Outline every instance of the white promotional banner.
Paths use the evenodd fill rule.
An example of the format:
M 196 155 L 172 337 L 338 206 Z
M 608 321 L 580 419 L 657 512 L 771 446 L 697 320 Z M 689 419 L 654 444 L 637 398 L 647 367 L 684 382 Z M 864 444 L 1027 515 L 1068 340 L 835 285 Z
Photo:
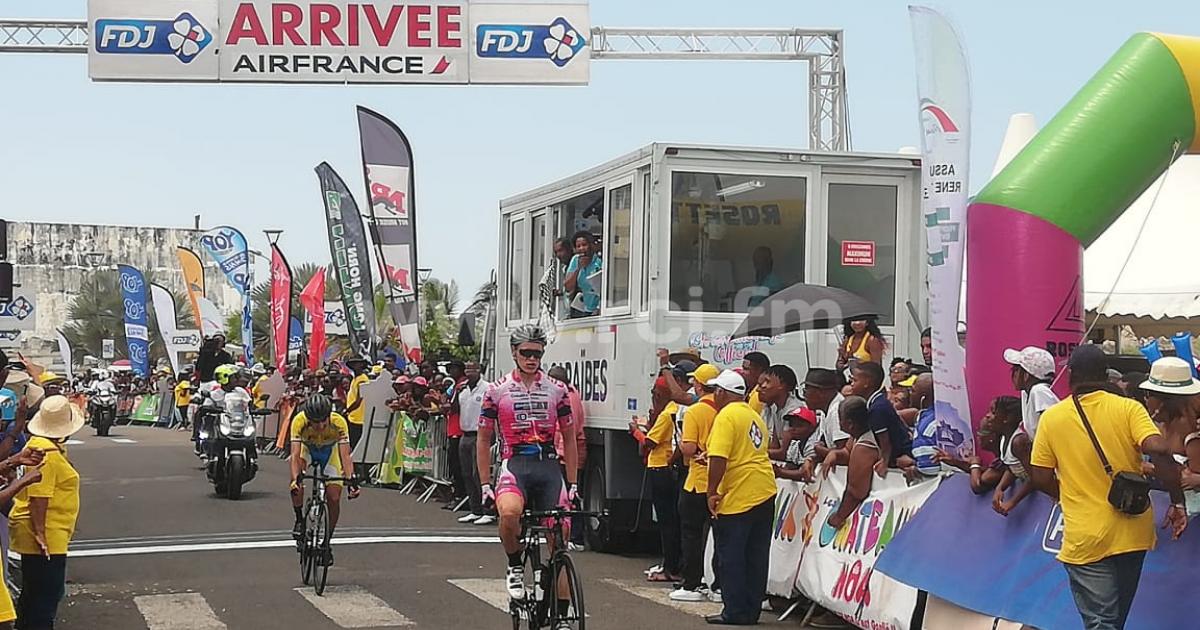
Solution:
M 480 4 L 472 4 L 470 9 L 471 65 L 471 83 L 531 84 L 546 83 L 588 84 L 590 75 L 591 34 L 588 4 L 574 4 Z
M 61 359 L 64 365 L 64 371 L 65 375 L 68 380 L 74 380 L 73 371 L 73 357 L 70 343 L 61 330 L 56 332 L 57 342 Z
M 503 84 L 587 84 L 590 73 L 590 25 L 587 3 L 469 3 L 464 0 L 429 0 L 417 3 L 335 0 L 88 0 L 89 74 L 94 80 L 346 83 Z
M 0 331 L 33 331 L 36 327 L 36 297 L 32 290 L 21 288 L 14 288 L 12 299 L 5 301 L 0 301 Z
M 767 590 L 768 594 L 786 598 L 792 597 L 804 548 L 804 541 L 800 534 L 807 530 L 811 525 L 805 521 L 810 511 L 807 501 L 816 495 L 804 493 L 806 485 L 798 482 L 781 479 L 776 479 L 777 490 Z
M 963 275 L 969 164 L 971 93 L 967 61 L 955 28 L 940 14 L 928 7 L 910 7 L 915 54 L 923 153 L 922 194 L 922 214 L 925 218 L 928 260 L 929 308 L 935 384 L 935 413 L 940 426 L 938 433 L 939 448 L 966 457 L 974 452 L 973 435 L 966 381 L 965 351 L 958 338 L 959 309 Z
M 201 315 L 200 330 L 205 337 L 224 332 L 224 320 L 219 310 L 212 301 L 204 297 L 198 297 L 197 302 L 199 306 Z
M 884 548 L 914 515 L 939 485 L 935 479 L 910 487 L 900 471 L 891 471 L 883 480 L 873 474 L 870 494 L 840 528 L 835 529 L 827 524 L 829 518 L 837 509 L 846 487 L 845 466 L 819 483 L 810 484 L 804 489 L 806 505 L 815 505 L 815 511 L 806 515 L 798 537 L 804 544 L 796 585 L 802 593 L 849 622 L 863 628 L 904 630 L 909 627 L 917 599 L 917 590 L 873 571 L 876 560 Z
M 200 347 L 202 340 L 202 336 L 199 330 L 195 329 L 182 329 L 174 331 L 170 337 L 169 344 L 175 347 L 176 352 L 199 352 Z
M 159 332 L 163 340 L 167 356 L 174 374 L 179 374 L 178 348 L 174 345 L 174 338 L 177 332 L 177 315 L 173 298 L 168 289 L 152 282 L 150 288 L 151 299 L 155 313 Z
M 88 24 L 90 45 L 88 49 L 89 75 L 93 80 L 200 81 L 216 81 L 218 77 L 217 41 L 218 5 L 215 0 L 88 0 Z
M 346 317 L 344 307 L 341 301 L 325 301 L 324 308 L 327 335 L 335 335 L 348 336 L 348 331 Z M 311 326 L 312 316 L 305 310 L 304 319 L 305 332 L 311 332 Z
M 115 358 L 115 339 L 102 339 L 101 359 L 110 360 Z

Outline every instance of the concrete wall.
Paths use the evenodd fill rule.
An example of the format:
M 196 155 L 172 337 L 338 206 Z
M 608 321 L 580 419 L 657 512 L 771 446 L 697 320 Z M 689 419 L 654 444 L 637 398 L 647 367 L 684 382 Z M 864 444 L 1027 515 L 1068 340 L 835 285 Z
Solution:
M 208 295 L 224 313 L 236 309 L 239 302 L 237 293 L 198 245 L 202 230 L 180 228 L 17 222 L 8 223 L 8 254 L 15 267 L 15 282 L 36 293 L 36 330 L 23 334 L 19 347 L 27 356 L 57 359 L 56 331 L 66 323 L 68 306 L 88 276 L 99 271 L 115 274 L 116 264 L 128 264 L 140 269 L 174 291 L 184 292 L 185 288 L 176 252 L 179 246 L 189 247 L 198 253 L 204 263 Z

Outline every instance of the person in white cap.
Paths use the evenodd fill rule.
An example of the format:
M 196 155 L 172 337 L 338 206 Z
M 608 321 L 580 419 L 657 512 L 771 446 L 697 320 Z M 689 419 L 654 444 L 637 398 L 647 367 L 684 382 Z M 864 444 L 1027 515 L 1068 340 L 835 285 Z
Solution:
M 1192 407 L 1193 397 L 1200 393 L 1200 383 L 1193 378 L 1193 371 L 1186 361 L 1177 357 L 1163 357 L 1152 364 L 1148 378 L 1139 385 L 1146 394 L 1146 406 L 1151 417 L 1161 429 L 1176 460 L 1181 466 L 1181 475 L 1188 518 L 1200 514 L 1200 449 L 1200 434 L 1197 430 L 1197 419 Z
M 1005 473 L 993 493 L 993 509 L 998 513 L 1006 516 L 1027 496 L 1032 493 L 1033 487 L 1029 482 L 1030 460 L 1037 428 L 1042 413 L 1060 401 L 1050 387 L 1055 371 L 1054 357 L 1046 349 L 1033 346 L 1028 346 L 1020 350 L 1005 349 L 1004 360 L 1011 365 L 1011 377 L 1014 388 L 1019 391 L 1022 405 L 1022 415 L 1021 424 L 1006 443 L 1000 458 L 1006 467 Z M 1010 497 L 1006 497 L 1007 489 L 1019 480 L 1021 484 Z
M 720 583 L 722 587 L 723 612 L 706 618 L 707 623 L 722 625 L 752 625 L 757 624 L 766 592 L 776 489 L 773 468 L 767 455 L 771 434 L 763 418 L 746 402 L 747 384 L 741 375 L 731 370 L 725 370 L 705 384 L 715 389 L 714 398 L 718 411 L 707 441 L 708 465 L 707 503 L 712 517 Z
M 41 466 L 42 480 L 23 489 L 16 497 L 9 516 L 12 550 L 21 555 L 22 588 L 17 604 L 17 614 L 22 628 L 53 628 L 57 607 L 65 592 L 65 577 L 68 546 L 74 532 L 79 510 L 80 477 L 65 455 L 65 441 L 85 424 L 84 414 L 63 396 L 51 396 L 46 398 L 28 426 L 30 435 L 29 448 L 43 451 L 45 456 Z

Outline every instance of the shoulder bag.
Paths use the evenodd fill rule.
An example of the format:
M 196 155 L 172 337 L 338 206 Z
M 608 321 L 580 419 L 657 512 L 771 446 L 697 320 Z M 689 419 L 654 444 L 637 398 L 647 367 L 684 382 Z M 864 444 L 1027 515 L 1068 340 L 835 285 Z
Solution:
M 1150 483 L 1146 477 L 1140 474 L 1131 472 L 1122 472 L 1114 474 L 1113 470 L 1101 447 L 1089 421 L 1081 405 L 1077 395 L 1072 395 L 1072 399 L 1083 424 L 1107 474 L 1111 480 L 1110 490 L 1107 497 L 1108 501 L 1116 510 L 1129 515 L 1139 515 L 1147 511 L 1150 506 L 1150 499 L 1149 495 Z

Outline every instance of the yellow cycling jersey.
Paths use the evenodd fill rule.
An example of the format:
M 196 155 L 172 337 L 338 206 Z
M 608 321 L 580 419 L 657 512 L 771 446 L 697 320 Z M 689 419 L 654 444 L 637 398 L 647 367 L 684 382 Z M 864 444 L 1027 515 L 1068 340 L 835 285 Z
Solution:
M 332 413 L 329 422 L 320 428 L 310 424 L 304 412 L 300 412 L 293 418 L 291 428 L 291 440 L 302 444 L 313 449 L 324 449 L 337 444 L 349 444 L 349 436 L 347 420 L 340 414 Z

